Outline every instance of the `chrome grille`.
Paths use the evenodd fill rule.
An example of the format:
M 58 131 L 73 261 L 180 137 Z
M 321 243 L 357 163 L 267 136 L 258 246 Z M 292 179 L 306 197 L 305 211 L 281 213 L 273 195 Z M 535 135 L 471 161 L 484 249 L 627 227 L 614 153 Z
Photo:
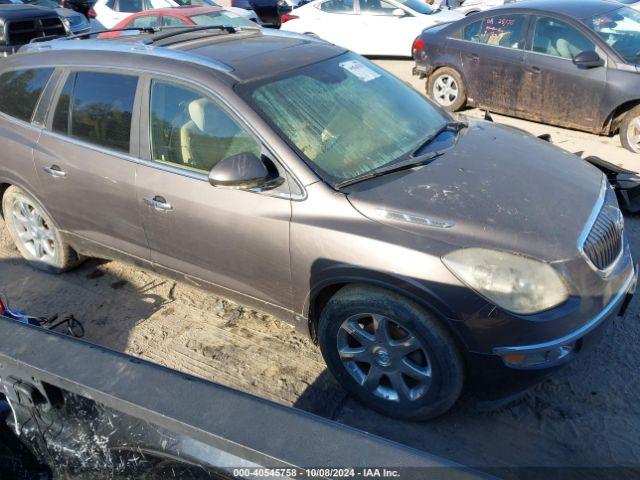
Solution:
M 612 265 L 619 256 L 623 247 L 623 232 L 624 224 L 622 215 L 617 205 L 614 192 L 609 188 L 607 190 L 607 197 L 588 235 L 585 240 L 582 248 L 583 252 L 592 264 L 599 270 L 605 270 Z

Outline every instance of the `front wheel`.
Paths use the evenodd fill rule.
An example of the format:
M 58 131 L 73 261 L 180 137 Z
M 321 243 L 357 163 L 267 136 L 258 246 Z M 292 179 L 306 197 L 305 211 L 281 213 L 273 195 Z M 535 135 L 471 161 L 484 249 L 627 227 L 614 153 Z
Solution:
M 344 388 L 369 407 L 387 416 L 411 420 L 426 420 L 437 416 L 449 410 L 460 396 L 464 381 L 463 361 L 456 345 L 448 332 L 427 312 L 417 304 L 393 292 L 370 286 L 349 285 L 343 288 L 331 298 L 321 314 L 318 330 L 320 348 L 330 371 Z
M 431 75 L 427 83 L 427 95 L 431 98 L 439 105 L 450 112 L 455 112 L 460 110 L 466 105 L 467 99 L 466 88 L 460 74 L 456 70 L 446 67 L 437 70 Z
M 21 255 L 34 267 L 52 273 L 60 273 L 78 265 L 83 259 L 65 243 L 53 221 L 41 204 L 33 197 L 21 189 L 15 186 L 10 186 L 6 191 L 2 199 L 3 212 L 5 223 L 9 233 Z
M 623 147 L 635 153 L 640 153 L 640 105 L 639 105 L 629 111 L 625 116 L 620 127 L 620 140 Z

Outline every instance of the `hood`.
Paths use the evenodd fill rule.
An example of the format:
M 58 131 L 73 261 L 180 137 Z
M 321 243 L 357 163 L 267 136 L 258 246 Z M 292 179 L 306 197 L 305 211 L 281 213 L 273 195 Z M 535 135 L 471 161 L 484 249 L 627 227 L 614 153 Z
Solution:
M 603 173 L 578 157 L 524 132 L 486 122 L 471 122 L 468 129 L 462 131 L 455 146 L 428 165 L 388 175 L 351 186 L 348 195 L 350 202 L 360 213 L 379 223 L 448 244 L 451 248 L 468 247 L 485 247 L 523 254 L 546 261 L 560 261 L 578 256 L 578 239 L 594 208 L 602 187 Z

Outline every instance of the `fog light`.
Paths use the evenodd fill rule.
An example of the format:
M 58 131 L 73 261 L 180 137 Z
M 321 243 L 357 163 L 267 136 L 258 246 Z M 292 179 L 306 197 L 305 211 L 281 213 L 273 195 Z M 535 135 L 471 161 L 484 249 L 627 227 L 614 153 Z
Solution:
M 573 343 L 556 347 L 546 350 L 539 350 L 527 352 L 525 351 L 521 352 L 505 353 L 501 354 L 503 360 L 506 365 L 513 368 L 528 368 L 542 366 L 546 364 L 554 363 L 568 356 L 575 349 L 575 342 Z

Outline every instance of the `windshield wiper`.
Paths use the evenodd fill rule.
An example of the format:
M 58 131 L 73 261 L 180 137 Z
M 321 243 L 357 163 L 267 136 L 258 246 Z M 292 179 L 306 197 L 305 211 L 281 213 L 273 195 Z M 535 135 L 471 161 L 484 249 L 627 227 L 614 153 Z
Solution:
M 422 155 L 419 153 L 435 141 L 439 136 L 445 132 L 453 132 L 457 133 L 468 126 L 465 122 L 448 122 L 442 127 L 423 142 L 418 148 L 414 150 L 409 158 L 405 160 L 389 164 L 348 180 L 336 184 L 335 188 L 339 189 L 374 178 L 404 170 L 426 165 L 432 162 L 437 158 L 443 155 L 444 151 L 430 151 Z

